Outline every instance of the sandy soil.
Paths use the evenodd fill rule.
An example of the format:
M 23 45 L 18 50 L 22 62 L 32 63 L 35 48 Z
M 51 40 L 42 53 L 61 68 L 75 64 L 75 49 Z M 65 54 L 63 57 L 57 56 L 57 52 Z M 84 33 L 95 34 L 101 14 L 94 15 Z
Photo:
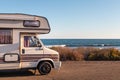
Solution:
M 54 70 L 48 75 L 44 75 L 46 76 L 39 75 L 38 71 L 34 76 L 33 72 L 35 71 L 26 71 L 18 72 L 20 71 L 12 72 L 0 72 L 0 80 L 120 80 L 120 61 L 70 61 L 68 62 L 63 62 L 62 65 L 61 69 L 58 71 Z

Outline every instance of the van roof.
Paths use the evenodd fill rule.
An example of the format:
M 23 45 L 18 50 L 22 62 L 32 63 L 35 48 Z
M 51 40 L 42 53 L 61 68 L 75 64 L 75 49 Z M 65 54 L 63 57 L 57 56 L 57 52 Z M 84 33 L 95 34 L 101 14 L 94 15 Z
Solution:
M 23 29 L 30 30 L 36 30 L 40 32 L 41 33 L 42 33 L 46 34 L 50 32 L 50 26 L 48 21 L 47 18 L 41 16 L 33 15 L 26 14 L 16 13 L 0 13 L 0 28 L 8 28 L 6 29 L 10 28 L 15 29 L 20 29 L 25 30 Z M 38 23 L 34 23 L 34 21 L 37 21 Z M 26 28 L 25 23 L 26 21 L 27 26 Z M 37 27 L 36 27 L 32 25 L 36 25 L 37 24 Z
M 5 20 L 35 20 L 36 17 L 40 17 L 45 18 L 45 17 L 34 15 L 25 14 L 19 13 L 0 13 L 0 19 Z

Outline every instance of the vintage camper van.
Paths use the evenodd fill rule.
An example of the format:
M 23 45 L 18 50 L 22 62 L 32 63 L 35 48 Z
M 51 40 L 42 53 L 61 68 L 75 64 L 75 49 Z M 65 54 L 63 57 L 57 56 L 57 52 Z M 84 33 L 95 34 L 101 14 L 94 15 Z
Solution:
M 6 70 L 23 69 L 39 69 L 37 70 L 41 73 L 39 74 L 45 75 L 49 73 L 50 73 L 52 68 L 57 69 L 59 69 L 61 65 L 61 63 L 59 60 L 59 53 L 55 51 L 45 47 L 41 41 L 40 42 L 40 38 L 39 40 L 40 35 L 49 33 L 50 31 L 50 27 L 47 19 L 44 17 L 34 15 L 20 14 L 0 14 L 0 70 Z

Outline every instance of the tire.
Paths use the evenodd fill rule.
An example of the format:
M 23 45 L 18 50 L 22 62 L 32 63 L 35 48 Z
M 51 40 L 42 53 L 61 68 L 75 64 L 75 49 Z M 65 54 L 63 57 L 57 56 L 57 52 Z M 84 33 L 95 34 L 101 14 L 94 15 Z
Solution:
M 42 63 L 38 65 L 38 70 L 41 75 L 46 75 L 50 73 L 52 68 L 51 64 L 48 62 L 42 62 Z

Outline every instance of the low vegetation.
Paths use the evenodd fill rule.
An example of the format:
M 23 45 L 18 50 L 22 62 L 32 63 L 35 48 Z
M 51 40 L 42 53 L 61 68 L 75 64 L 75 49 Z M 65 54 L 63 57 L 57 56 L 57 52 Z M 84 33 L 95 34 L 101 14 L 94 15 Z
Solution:
M 71 60 L 72 61 L 79 61 L 83 60 L 92 61 L 113 61 L 120 60 L 120 51 L 116 49 L 112 48 L 98 49 L 100 48 L 83 48 L 85 47 L 81 48 L 74 48 L 74 49 L 66 47 L 52 47 L 51 49 L 58 51 L 60 54 L 60 60 L 63 61 Z

